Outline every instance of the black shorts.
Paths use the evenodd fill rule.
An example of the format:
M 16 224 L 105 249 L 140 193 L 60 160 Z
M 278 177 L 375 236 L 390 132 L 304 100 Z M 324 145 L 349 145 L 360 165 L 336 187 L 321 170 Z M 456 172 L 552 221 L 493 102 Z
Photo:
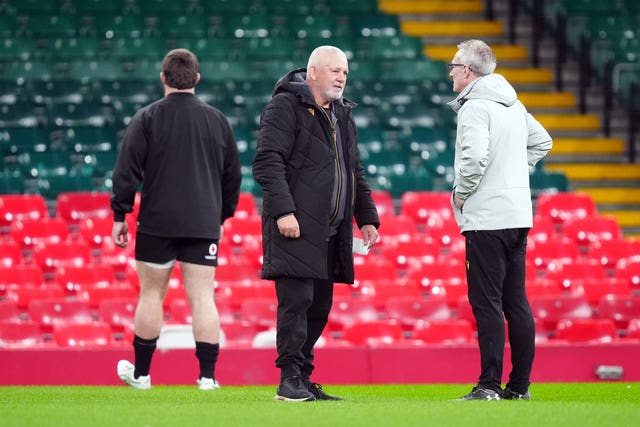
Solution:
M 165 264 L 176 260 L 199 265 L 214 266 L 218 266 L 218 240 L 212 239 L 188 238 L 174 238 L 154 236 L 142 233 L 137 233 L 135 247 L 135 259 L 138 261 L 157 264 Z

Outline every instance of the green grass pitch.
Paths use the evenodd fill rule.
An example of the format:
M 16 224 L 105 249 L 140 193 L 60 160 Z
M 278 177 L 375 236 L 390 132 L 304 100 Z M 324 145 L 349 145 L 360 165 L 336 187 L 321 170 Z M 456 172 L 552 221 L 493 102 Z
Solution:
M 276 386 L 224 386 L 218 391 L 202 392 L 195 386 L 171 386 L 155 385 L 151 390 L 141 391 L 124 386 L 19 386 L 0 387 L 0 425 L 7 427 L 14 426 L 125 427 L 188 426 L 211 427 L 259 426 L 263 427 L 308 426 L 348 427 L 371 426 L 573 426 L 640 426 L 640 383 L 618 382 L 597 383 L 556 383 L 534 384 L 531 388 L 533 401 L 455 401 L 457 397 L 467 393 L 472 385 L 398 385 L 324 386 L 328 392 L 346 397 L 344 401 L 292 403 L 273 401 Z

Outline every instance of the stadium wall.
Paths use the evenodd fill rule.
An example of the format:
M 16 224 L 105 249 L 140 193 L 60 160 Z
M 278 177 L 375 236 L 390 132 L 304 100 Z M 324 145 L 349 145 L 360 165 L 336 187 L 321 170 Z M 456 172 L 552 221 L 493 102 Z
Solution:
M 371 347 L 361 346 L 326 348 L 316 349 L 316 382 L 329 384 L 449 383 L 473 383 L 479 374 L 479 355 L 476 345 L 464 346 L 431 346 L 409 347 L 387 346 Z M 121 359 L 131 359 L 134 353 L 129 349 L 34 349 L 0 349 L 0 385 L 120 385 L 116 373 L 116 362 Z M 592 382 L 602 379 L 595 373 L 599 366 L 618 367 L 622 369 L 621 381 L 640 381 L 640 343 L 619 342 L 604 344 L 546 344 L 538 346 L 532 377 L 532 382 Z M 222 350 L 216 371 L 218 380 L 225 385 L 269 385 L 279 383 L 279 371 L 274 367 L 275 349 L 226 348 Z M 156 351 L 151 372 L 154 384 L 194 384 L 198 372 L 194 350 L 180 350 Z M 508 348 L 505 354 L 505 380 L 510 368 L 509 359 L 510 355 Z

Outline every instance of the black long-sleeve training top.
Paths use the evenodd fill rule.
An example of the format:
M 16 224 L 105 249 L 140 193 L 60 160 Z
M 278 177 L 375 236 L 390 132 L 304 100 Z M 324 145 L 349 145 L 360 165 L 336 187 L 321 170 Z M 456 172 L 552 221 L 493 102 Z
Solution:
M 164 237 L 189 237 L 219 239 L 221 225 L 226 218 L 233 216 L 239 195 L 241 178 L 239 155 L 234 135 L 226 117 L 217 109 L 199 100 L 194 94 L 181 92 L 171 94 L 139 110 L 133 117 L 127 128 L 113 174 L 113 192 L 111 203 L 115 221 L 123 221 L 126 214 L 132 212 L 136 192 L 142 182 L 141 201 L 137 229 L 144 233 Z

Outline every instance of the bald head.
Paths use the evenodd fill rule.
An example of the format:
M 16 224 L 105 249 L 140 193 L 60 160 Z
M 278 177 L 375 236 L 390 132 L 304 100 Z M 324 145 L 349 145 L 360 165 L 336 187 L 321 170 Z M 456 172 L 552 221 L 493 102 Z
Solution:
M 344 52 L 339 48 L 332 46 L 320 46 L 313 50 L 309 58 L 307 68 L 307 82 L 311 89 L 317 104 L 326 108 L 333 101 L 341 98 L 346 84 L 347 75 L 349 71 L 347 58 Z

